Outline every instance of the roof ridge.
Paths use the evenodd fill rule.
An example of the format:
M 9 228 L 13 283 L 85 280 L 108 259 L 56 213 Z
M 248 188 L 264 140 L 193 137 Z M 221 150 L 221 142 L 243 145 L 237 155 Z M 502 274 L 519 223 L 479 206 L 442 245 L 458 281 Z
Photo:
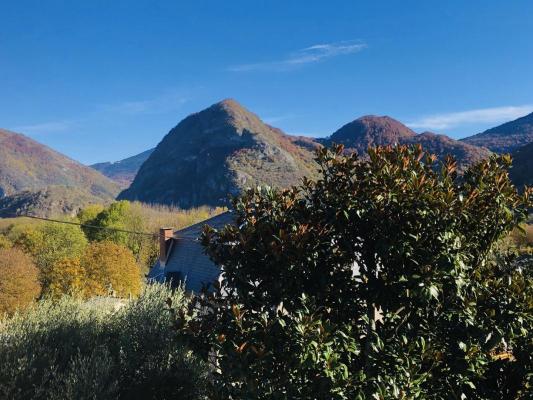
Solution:
M 181 237 L 189 237 L 194 236 L 195 239 L 198 237 L 197 231 L 199 228 L 203 228 L 203 226 L 208 225 L 213 221 L 223 220 L 228 219 L 228 224 L 231 219 L 230 216 L 234 214 L 229 210 L 224 212 L 189 226 L 181 229 L 174 232 L 174 238 L 178 239 Z M 189 234 L 195 232 L 193 236 Z M 216 225 L 221 225 L 219 224 L 213 224 Z M 226 225 L 226 223 L 223 224 Z

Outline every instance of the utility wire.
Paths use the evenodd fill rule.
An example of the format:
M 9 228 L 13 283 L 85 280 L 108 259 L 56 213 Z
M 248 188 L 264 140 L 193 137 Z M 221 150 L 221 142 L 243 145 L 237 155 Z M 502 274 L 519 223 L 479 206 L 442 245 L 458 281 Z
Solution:
M 156 238 L 160 237 L 158 233 L 152 233 L 133 231 L 118 228 L 106 227 L 84 224 L 68 221 L 53 219 L 31 215 L 21 214 L 17 215 L 13 214 L 8 216 L 8 218 L 13 218 L 24 217 L 32 219 L 41 220 L 50 222 L 59 223 L 78 226 L 85 228 L 98 229 L 131 234 L 142 235 Z M 187 240 L 196 241 L 198 240 L 193 238 L 187 237 L 177 237 L 177 239 L 182 240 Z

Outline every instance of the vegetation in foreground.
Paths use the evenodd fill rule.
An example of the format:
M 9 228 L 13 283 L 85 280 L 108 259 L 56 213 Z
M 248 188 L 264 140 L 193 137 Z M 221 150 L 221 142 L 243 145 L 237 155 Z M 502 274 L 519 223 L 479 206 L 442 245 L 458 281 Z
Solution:
M 359 160 L 356 155 L 344 156 L 341 147 L 317 153 L 322 178 L 285 191 L 258 188 L 235 200 L 236 225 L 218 231 L 207 229 L 202 238 L 211 259 L 224 266 L 224 274 L 217 291 L 186 300 L 181 291 L 172 292 L 161 286 L 146 287 L 137 299 L 114 301 L 94 297 L 110 286 L 123 298 L 142 290 L 132 279 L 125 290 L 112 277 L 132 277 L 118 265 L 131 265 L 139 271 L 144 241 L 119 232 L 52 224 L 10 225 L 0 237 L 0 255 L 24 250 L 29 254 L 19 268 L 38 278 L 46 299 L 32 306 L 32 299 L 20 298 L 19 313 L 0 322 L 0 398 L 27 399 L 189 398 L 236 399 L 528 399 L 533 386 L 533 266 L 530 259 L 514 260 L 509 243 L 519 243 L 524 254 L 531 251 L 531 230 L 524 224 L 532 204 L 528 188 L 521 196 L 508 180 L 509 157 L 495 157 L 475 164 L 460 178 L 452 158 L 439 165 L 419 147 L 371 148 L 368 159 Z M 136 203 L 118 202 L 108 207 L 86 208 L 77 219 L 87 225 L 133 230 L 146 222 L 135 213 Z M 15 276 L 9 262 L 0 265 L 6 276 Z
M 207 229 L 202 239 L 212 259 L 225 268 L 218 291 L 202 298 L 181 321 L 184 334 L 199 354 L 217 364 L 213 375 L 214 399 L 529 399 L 533 389 L 533 266 L 530 260 L 517 265 L 509 254 L 498 252 L 499 242 L 527 218 L 527 211 L 532 207 L 529 188 L 520 196 L 508 179 L 509 156 L 494 156 L 469 168 L 463 177 L 458 176 L 453 158 L 437 166 L 434 158 L 417 147 L 371 148 L 368 161 L 342 155 L 342 147 L 319 151 L 318 161 L 323 177 L 286 191 L 254 189 L 235 201 L 237 224 L 218 231 Z M 208 311 L 195 316 L 199 306 Z
M 165 303 L 170 299 L 177 308 L 183 307 L 187 301 L 181 290 L 173 291 L 162 285 L 149 285 L 137 299 L 119 302 L 103 298 L 95 298 L 86 302 L 70 297 L 63 297 L 58 300 L 42 300 L 25 312 L 0 321 L 0 398 L 8 400 L 45 400 L 177 399 L 203 399 L 207 376 L 205 365 L 182 346 L 171 326 L 172 319 Z

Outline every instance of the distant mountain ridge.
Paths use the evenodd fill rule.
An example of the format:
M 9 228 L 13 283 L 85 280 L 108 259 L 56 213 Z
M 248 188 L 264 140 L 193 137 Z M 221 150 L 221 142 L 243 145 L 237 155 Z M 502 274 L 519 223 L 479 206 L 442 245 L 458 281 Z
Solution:
M 496 153 L 511 153 L 521 147 L 533 142 L 533 112 L 528 115 L 487 130 L 481 133 L 461 139 L 464 143 L 485 147 Z
M 118 191 L 117 185 L 99 173 L 35 141 L 24 135 L 0 129 L 0 189 L 3 195 L 9 195 L 24 190 L 39 190 L 51 185 L 59 185 L 76 187 L 87 191 L 92 195 L 104 198 L 114 197 Z
M 315 176 L 317 168 L 312 150 L 316 145 L 312 139 L 290 136 L 262 122 L 258 116 L 250 112 L 232 99 L 226 99 L 204 110 L 186 117 L 166 135 L 140 169 L 131 186 L 119 195 L 119 199 L 125 199 L 176 205 L 186 207 L 227 204 L 227 194 L 237 195 L 246 187 L 264 184 L 279 187 L 284 187 L 299 183 L 304 176 Z
M 328 146 L 334 143 L 343 144 L 348 151 L 356 151 L 360 154 L 364 155 L 369 146 L 388 145 L 393 145 L 397 144 L 406 145 L 421 144 L 425 150 L 442 159 L 448 154 L 453 156 L 457 159 L 460 169 L 464 169 L 466 166 L 489 156 L 491 151 L 456 140 L 444 135 L 428 132 L 418 134 L 400 122 L 390 117 L 369 115 L 357 119 L 343 126 L 326 139 L 320 139 L 321 143 Z
M 515 148 L 513 155 L 515 159 L 511 175 L 516 184 L 531 183 L 533 148 L 527 145 L 516 148 L 519 143 L 532 143 L 532 114 L 463 140 L 455 140 L 445 135 L 428 132 L 418 134 L 400 122 L 388 116 L 366 115 L 346 124 L 326 138 L 294 137 L 265 123 L 257 116 L 232 99 L 226 99 L 185 118 L 164 137 L 157 147 L 117 162 L 94 164 L 92 168 L 86 167 L 20 134 L 0 129 L 0 216 L 16 212 L 50 215 L 57 213 L 74 213 L 79 207 L 90 203 L 111 201 L 119 191 L 117 181 L 123 189 L 118 198 L 153 203 L 171 204 L 183 207 L 228 205 L 228 195 L 238 195 L 246 188 L 264 184 L 280 188 L 299 184 L 304 176 L 317 177 L 318 168 L 314 160 L 314 149 L 336 143 L 343 144 L 347 152 L 356 151 L 364 157 L 369 146 L 402 144 L 406 145 L 421 144 L 424 149 L 442 159 L 449 154 L 457 159 L 460 171 L 470 164 L 490 156 L 491 150 L 472 143 L 493 144 L 494 152 L 503 148 L 499 145 Z
M 449 137 L 445 135 L 431 132 L 424 132 L 412 137 L 401 141 L 400 144 L 420 144 L 427 151 L 435 155 L 441 160 L 448 155 L 452 156 L 457 160 L 459 171 L 463 170 L 468 166 L 490 156 L 491 152 L 489 150 L 462 142 Z
M 27 199 L 35 199 L 39 191 L 58 193 L 58 187 L 64 193 L 69 190 L 77 194 L 72 196 L 65 196 L 66 201 L 74 201 L 69 205 L 64 204 L 66 208 L 78 206 L 74 203 L 83 198 L 85 202 L 106 202 L 111 200 L 119 193 L 119 187 L 109 179 L 96 171 L 77 162 L 21 134 L 0 129 L 0 199 L 4 199 L 4 206 L 8 203 L 12 205 L 14 201 L 22 205 L 20 195 L 16 201 L 13 197 L 24 191 Z
M 90 167 L 100 172 L 117 183 L 123 188 L 129 187 L 143 163 L 145 162 L 155 149 L 153 148 L 138 154 L 116 162 L 103 162 L 90 165 Z

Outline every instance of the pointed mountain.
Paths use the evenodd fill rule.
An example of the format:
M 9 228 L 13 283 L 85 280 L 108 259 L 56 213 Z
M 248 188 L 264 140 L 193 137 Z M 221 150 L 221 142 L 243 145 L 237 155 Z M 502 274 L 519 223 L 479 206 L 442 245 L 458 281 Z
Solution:
M 516 150 L 512 153 L 513 159 L 513 163 L 512 167 L 510 171 L 510 177 L 513 182 L 518 188 L 522 188 L 523 185 L 533 186 L 533 142 Z
M 185 208 L 204 205 L 212 206 L 226 204 L 228 194 L 238 194 L 245 188 L 263 184 L 279 187 L 286 187 L 300 182 L 303 176 L 315 175 L 316 171 L 312 150 L 316 144 L 310 139 L 288 136 L 281 131 L 262 122 L 260 118 L 246 109 L 234 100 L 227 99 L 184 119 L 166 135 L 140 169 L 130 187 L 122 192 L 118 198 L 154 203 L 173 204 Z
M 334 143 L 343 144 L 348 151 L 356 150 L 360 154 L 364 155 L 369 146 L 404 144 L 421 144 L 424 149 L 442 158 L 449 154 L 456 158 L 460 166 L 464 166 L 480 160 L 491 155 L 488 150 L 455 140 L 447 136 L 428 132 L 418 134 L 400 122 L 387 116 L 363 116 L 343 126 L 328 138 L 321 141 L 325 146 Z
M 21 191 L 36 191 L 51 186 L 58 186 L 71 187 L 85 192 L 90 195 L 100 199 L 112 199 L 119 192 L 118 185 L 96 171 L 73 160 L 21 134 L 0 129 L 0 197 L 11 195 Z
M 343 144 L 347 150 L 355 150 L 360 154 L 364 154 L 369 146 L 388 145 L 400 143 L 402 140 L 411 138 L 416 136 L 416 133 L 400 122 L 387 116 L 379 116 L 367 115 L 359 118 L 343 126 L 335 132 L 328 138 L 321 141 L 324 145 L 331 145 L 332 143 Z
M 533 113 L 490 129 L 478 134 L 460 140 L 466 143 L 478 146 L 482 146 L 487 148 L 496 153 L 510 153 L 527 144 L 533 142 Z
M 124 189 L 129 187 L 141 166 L 148 158 L 155 149 L 150 149 L 141 153 L 116 162 L 103 162 L 90 165 L 90 167 L 98 171 L 114 181 Z

